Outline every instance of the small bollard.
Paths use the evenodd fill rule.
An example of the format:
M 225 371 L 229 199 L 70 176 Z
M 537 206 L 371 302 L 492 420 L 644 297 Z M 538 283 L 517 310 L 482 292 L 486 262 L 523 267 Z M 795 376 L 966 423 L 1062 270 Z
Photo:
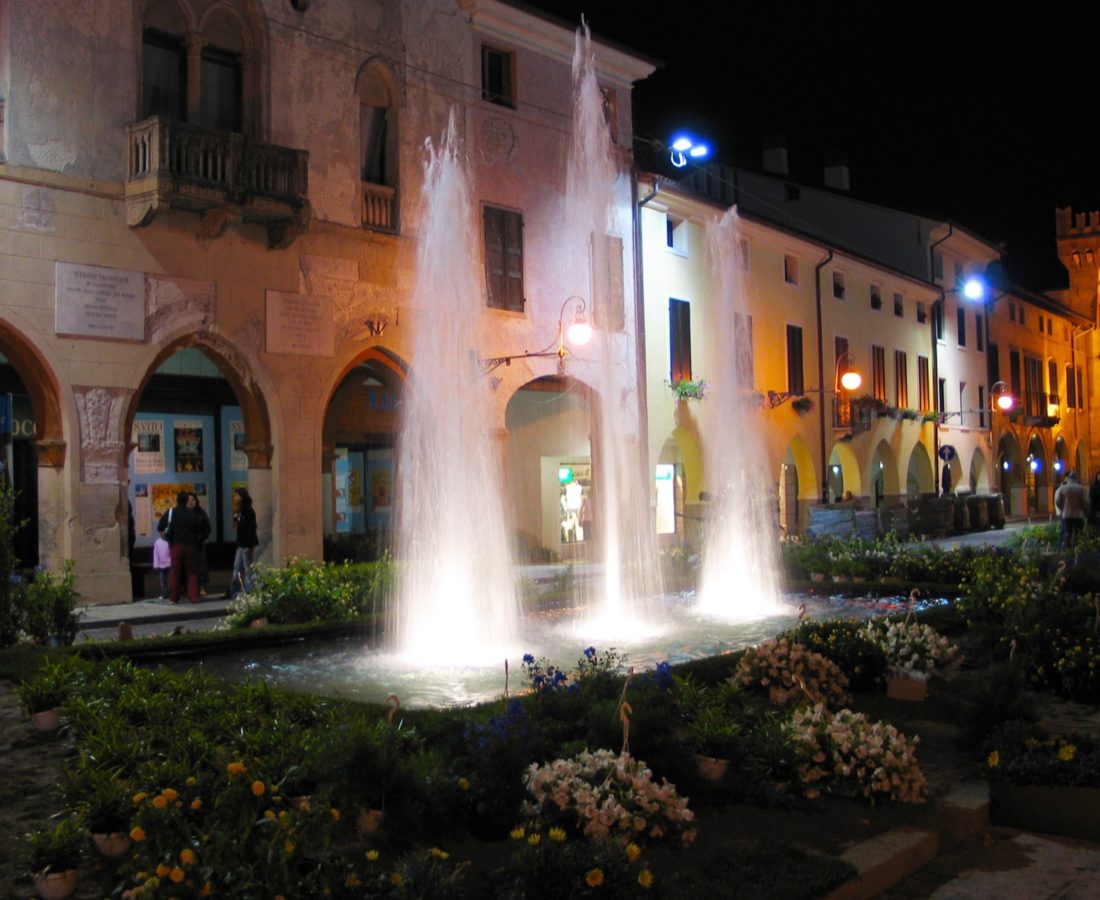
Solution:
M 132 626 L 128 623 L 123 621 L 124 622 L 119 622 L 118 627 L 117 639 L 121 641 L 126 641 L 133 640 L 134 638 Z

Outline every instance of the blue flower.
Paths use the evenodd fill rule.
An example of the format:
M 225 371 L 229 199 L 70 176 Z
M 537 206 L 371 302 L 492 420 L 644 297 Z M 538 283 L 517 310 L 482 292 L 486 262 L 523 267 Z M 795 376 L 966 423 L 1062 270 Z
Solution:
M 596 656 L 596 649 L 590 646 L 584 650 L 585 657 L 591 660 Z
M 534 655 L 527 653 L 523 655 L 522 660 L 523 664 L 528 665 L 533 664 L 535 661 Z

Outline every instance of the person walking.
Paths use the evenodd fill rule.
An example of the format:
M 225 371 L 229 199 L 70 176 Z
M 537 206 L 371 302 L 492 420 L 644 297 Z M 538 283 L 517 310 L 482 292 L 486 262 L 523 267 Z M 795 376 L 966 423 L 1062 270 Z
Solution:
M 163 515 L 158 525 L 158 530 L 165 534 L 170 546 L 169 601 L 174 604 L 179 602 L 182 579 L 186 578 L 186 594 L 191 603 L 199 603 L 199 537 L 202 522 L 189 506 L 190 495 L 188 491 L 182 490 L 177 493 L 177 504 Z
M 237 509 L 233 516 L 236 532 L 236 548 L 231 579 L 225 598 L 230 599 L 240 592 L 250 593 L 252 589 L 252 569 L 254 549 L 259 545 L 257 519 L 249 492 L 243 487 L 238 487 L 233 491 L 237 501 Z
M 1065 550 L 1072 547 L 1084 526 L 1089 509 L 1089 492 L 1078 480 L 1076 472 L 1071 470 L 1055 494 L 1054 501 L 1061 518 L 1061 527 L 1060 550 Z

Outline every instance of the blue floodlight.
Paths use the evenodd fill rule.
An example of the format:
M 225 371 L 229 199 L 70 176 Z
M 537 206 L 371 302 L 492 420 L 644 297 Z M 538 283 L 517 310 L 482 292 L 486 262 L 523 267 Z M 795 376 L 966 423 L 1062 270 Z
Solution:
M 710 155 L 710 147 L 706 143 L 698 142 L 688 134 L 679 134 L 674 137 L 669 145 L 670 153 L 670 160 L 675 167 L 680 168 L 684 167 L 687 163 L 688 158 L 697 161 L 704 159 Z
M 973 276 L 966 279 L 962 289 L 963 296 L 968 300 L 975 301 L 984 299 L 986 291 L 986 286 L 983 280 Z

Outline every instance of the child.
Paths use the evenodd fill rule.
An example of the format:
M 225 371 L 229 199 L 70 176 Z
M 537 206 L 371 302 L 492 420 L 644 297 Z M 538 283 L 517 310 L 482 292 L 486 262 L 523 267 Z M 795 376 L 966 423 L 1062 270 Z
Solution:
M 159 531 L 153 547 L 153 567 L 159 573 L 161 590 L 160 599 L 169 599 L 168 584 L 169 573 L 171 566 L 170 546 L 163 533 Z

